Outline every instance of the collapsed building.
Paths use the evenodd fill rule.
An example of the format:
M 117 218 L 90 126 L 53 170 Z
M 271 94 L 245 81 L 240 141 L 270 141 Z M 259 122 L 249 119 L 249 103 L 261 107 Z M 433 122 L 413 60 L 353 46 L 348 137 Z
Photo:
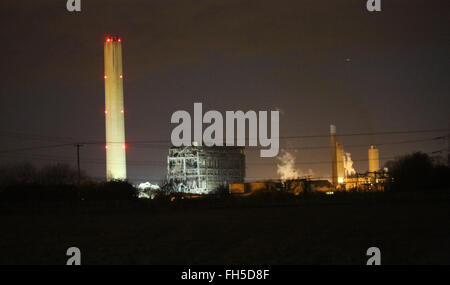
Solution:
M 178 192 L 202 194 L 208 194 L 213 193 L 221 188 L 228 189 L 228 185 L 231 183 L 243 182 L 245 178 L 245 156 L 243 147 L 219 146 L 212 146 L 212 147 L 192 145 L 193 146 L 171 147 L 169 153 L 167 160 L 167 179 L 169 184 Z

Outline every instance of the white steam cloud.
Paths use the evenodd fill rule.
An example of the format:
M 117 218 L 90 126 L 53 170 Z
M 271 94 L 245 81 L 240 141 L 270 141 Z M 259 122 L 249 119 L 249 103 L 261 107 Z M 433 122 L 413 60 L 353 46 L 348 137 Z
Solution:
M 300 170 L 295 167 L 295 158 L 292 154 L 285 150 L 281 150 L 279 155 L 277 157 L 279 163 L 277 163 L 277 173 L 282 181 L 293 179 L 297 179 L 301 177 L 309 176 L 313 176 L 314 175 L 312 169 L 308 169 L 307 173 Z
M 352 175 L 356 173 L 356 172 L 353 166 L 353 162 L 351 158 L 351 154 L 349 153 L 345 153 L 344 157 L 344 161 L 345 175 L 347 177 Z

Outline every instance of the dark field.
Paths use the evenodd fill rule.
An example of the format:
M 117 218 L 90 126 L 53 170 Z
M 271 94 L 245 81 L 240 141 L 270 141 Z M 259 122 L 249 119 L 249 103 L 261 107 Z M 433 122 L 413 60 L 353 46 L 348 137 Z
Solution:
M 383 264 L 450 264 L 450 201 L 446 195 L 438 198 L 392 199 L 355 199 L 334 197 L 330 199 L 305 201 L 298 199 L 293 202 L 257 200 L 218 202 L 211 200 L 198 201 L 162 202 L 157 206 L 139 204 L 125 209 L 96 211 L 77 208 L 72 210 L 26 211 L 3 212 L 0 217 L 1 236 L 0 241 L 0 264 L 65 264 L 67 258 L 65 254 L 68 247 L 75 246 L 81 248 L 82 264 L 365 264 L 367 247 L 378 246 L 381 250 Z

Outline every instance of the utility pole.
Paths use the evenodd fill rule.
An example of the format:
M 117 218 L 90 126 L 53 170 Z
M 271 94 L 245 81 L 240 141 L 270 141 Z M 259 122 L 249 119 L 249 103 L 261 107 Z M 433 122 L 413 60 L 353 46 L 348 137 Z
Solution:
M 78 143 L 75 145 L 77 149 L 77 164 L 78 180 L 78 184 L 79 186 L 81 181 L 81 177 L 80 160 L 80 147 L 84 146 L 83 145 L 83 144 Z
M 448 151 L 447 155 L 448 163 L 448 167 L 450 167 L 450 124 L 449 127 L 449 132 L 447 140 L 448 138 Z

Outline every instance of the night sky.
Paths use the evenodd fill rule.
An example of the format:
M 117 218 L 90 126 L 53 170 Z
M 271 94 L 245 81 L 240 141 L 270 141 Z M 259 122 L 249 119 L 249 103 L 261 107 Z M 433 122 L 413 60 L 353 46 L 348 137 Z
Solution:
M 450 125 L 449 5 L 447 1 L 382 0 L 382 13 L 369 13 L 365 7 L 366 0 L 223 1 L 179 0 L 141 1 L 82 0 L 82 12 L 68 13 L 65 0 L 1 0 L 1 40 L 0 155 L 0 163 L 27 161 L 40 165 L 56 162 L 76 163 L 76 151 L 72 145 L 54 146 L 74 142 L 97 142 L 83 146 L 81 153 L 81 166 L 86 173 L 97 178 L 105 178 L 103 44 L 106 35 L 119 35 L 123 40 L 124 89 L 125 102 L 128 172 L 130 181 L 158 181 L 166 175 L 167 143 L 141 143 L 147 141 L 169 141 L 171 131 L 170 116 L 177 110 L 186 110 L 193 114 L 193 102 L 203 102 L 203 110 L 281 110 L 280 136 L 327 135 L 330 123 L 336 124 L 338 134 L 353 134 L 398 131 L 448 129 Z M 398 135 L 346 136 L 340 138 L 346 151 L 351 153 L 358 172 L 367 171 L 367 150 L 370 144 L 378 144 L 383 164 L 388 158 L 417 150 L 430 152 L 447 148 L 446 140 L 432 140 L 446 131 Z M 330 176 L 330 149 L 309 147 L 329 146 L 328 136 L 313 138 L 281 139 L 280 144 L 295 156 L 300 171 L 313 170 L 315 177 Z M 275 158 L 259 158 L 259 151 L 249 149 L 247 153 L 247 180 L 277 177 Z

